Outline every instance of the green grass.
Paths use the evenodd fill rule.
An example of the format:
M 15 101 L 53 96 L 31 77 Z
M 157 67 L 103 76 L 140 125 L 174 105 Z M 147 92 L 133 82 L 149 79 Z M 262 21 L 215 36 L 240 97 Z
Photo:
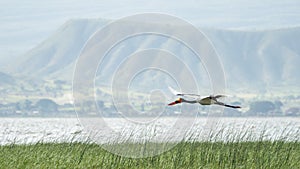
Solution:
M 39 143 L 32 145 L 17 145 L 15 144 L 0 146 L 0 168 L 131 168 L 160 168 L 233 168 L 285 168 L 294 169 L 299 168 L 300 164 L 300 142 L 270 141 L 256 141 L 254 142 L 231 142 L 227 143 L 221 142 L 182 142 L 178 144 L 173 148 L 159 155 L 145 158 L 129 158 L 115 155 L 103 149 L 100 145 L 89 143 Z M 116 146 L 135 146 L 135 144 L 120 143 Z M 154 144 L 163 144 L 161 143 L 151 143 Z

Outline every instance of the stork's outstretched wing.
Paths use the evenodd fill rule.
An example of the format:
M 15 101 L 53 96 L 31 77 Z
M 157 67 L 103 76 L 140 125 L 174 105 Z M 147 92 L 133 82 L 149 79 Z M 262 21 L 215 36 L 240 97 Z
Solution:
M 168 89 L 169 87 L 169 89 L 174 95 L 179 96 L 189 96 L 200 97 L 200 95 L 196 94 L 185 93 L 181 93 L 175 90 L 169 86 Z
M 180 93 L 176 95 L 179 96 L 195 96 L 200 97 L 200 95 L 196 94 L 183 93 Z
M 225 95 L 215 95 L 214 97 L 217 99 L 223 97 L 228 97 Z
M 181 94 L 172 88 L 173 87 L 168 86 L 168 88 L 171 92 L 173 95 L 176 95 Z

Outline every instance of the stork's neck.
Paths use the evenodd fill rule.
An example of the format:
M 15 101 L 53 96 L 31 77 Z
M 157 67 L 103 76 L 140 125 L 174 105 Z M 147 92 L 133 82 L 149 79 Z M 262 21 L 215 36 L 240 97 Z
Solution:
M 192 104 L 197 103 L 197 100 L 188 100 L 182 99 L 182 102 L 191 103 Z

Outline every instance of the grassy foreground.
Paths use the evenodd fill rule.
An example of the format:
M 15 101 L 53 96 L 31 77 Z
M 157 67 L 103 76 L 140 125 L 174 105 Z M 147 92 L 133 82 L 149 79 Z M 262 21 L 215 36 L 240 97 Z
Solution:
M 300 165 L 300 142 L 266 141 L 258 141 L 256 142 L 242 142 L 232 143 L 214 142 L 182 142 L 170 150 L 154 157 L 142 158 L 128 158 L 112 154 L 103 149 L 98 144 L 76 143 L 39 143 L 32 145 L 13 145 L 0 146 L 0 168 L 131 168 L 194 168 L 280 168 L 297 169 Z

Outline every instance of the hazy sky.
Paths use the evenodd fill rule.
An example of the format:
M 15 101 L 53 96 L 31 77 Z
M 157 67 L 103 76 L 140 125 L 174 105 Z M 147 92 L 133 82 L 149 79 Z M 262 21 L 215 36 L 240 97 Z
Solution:
M 206 27 L 210 27 L 238 29 L 261 29 L 282 27 L 300 25 L 300 0 L 291 1 L 275 0 L 239 1 L 235 0 L 209 1 L 205 0 L 201 1 L 196 0 L 182 1 L 177 2 L 172 0 L 143 1 L 137 0 L 124 1 L 116 0 L 72 0 L 54 0 L 50 1 L 32 0 L 21 1 L 19 0 L 0 0 L 0 43 L 1 59 L 12 56 L 17 56 L 22 54 L 32 48 L 55 32 L 59 26 L 70 19 L 83 18 L 102 18 L 115 19 L 129 15 L 146 12 L 155 12 L 164 13 L 180 17 L 198 26 Z

